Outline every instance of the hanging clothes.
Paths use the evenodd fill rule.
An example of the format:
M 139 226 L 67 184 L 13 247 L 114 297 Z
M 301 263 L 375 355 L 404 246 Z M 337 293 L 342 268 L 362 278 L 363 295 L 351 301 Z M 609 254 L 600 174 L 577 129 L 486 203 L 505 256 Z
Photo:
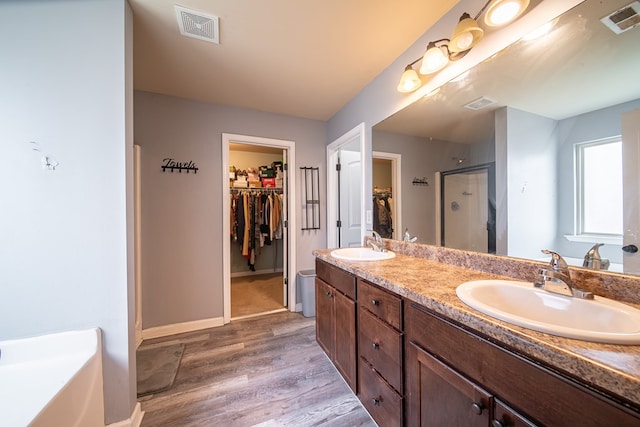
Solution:
M 386 193 L 380 193 L 378 194 L 374 193 L 373 198 L 373 229 L 380 234 L 381 237 L 386 238 L 392 238 L 393 234 L 392 207 L 392 199 L 390 194 Z
M 231 240 L 239 244 L 241 253 L 247 260 L 247 264 L 250 270 L 255 271 L 255 263 L 260 254 L 260 248 L 272 244 L 274 240 L 282 238 L 282 219 L 283 195 L 270 190 L 251 189 L 253 190 L 231 190 L 231 210 L 230 215 L 231 227 Z

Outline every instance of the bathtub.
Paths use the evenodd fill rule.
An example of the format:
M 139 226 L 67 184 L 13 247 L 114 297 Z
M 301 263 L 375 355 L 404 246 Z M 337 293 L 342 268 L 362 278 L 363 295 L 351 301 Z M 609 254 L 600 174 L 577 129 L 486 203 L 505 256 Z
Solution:
M 98 328 L 80 331 L 73 331 L 15 340 L 0 341 L 0 425 L 5 427 L 44 426 L 104 426 L 104 417 L 101 332 Z

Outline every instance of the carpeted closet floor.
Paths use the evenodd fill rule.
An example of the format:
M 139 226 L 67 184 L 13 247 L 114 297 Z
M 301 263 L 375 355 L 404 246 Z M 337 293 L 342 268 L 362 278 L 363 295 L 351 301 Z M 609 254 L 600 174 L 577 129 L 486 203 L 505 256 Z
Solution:
M 283 277 L 282 273 L 273 273 L 249 276 L 231 278 L 231 317 L 235 318 L 273 311 L 284 308 L 283 301 Z

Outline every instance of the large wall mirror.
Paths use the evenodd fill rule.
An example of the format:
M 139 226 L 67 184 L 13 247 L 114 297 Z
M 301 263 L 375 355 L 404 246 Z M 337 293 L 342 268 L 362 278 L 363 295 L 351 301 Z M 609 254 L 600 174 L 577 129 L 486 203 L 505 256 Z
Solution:
M 624 252 L 622 248 L 630 244 L 640 245 L 638 225 L 640 175 L 637 154 L 640 130 L 640 25 L 618 34 L 600 20 L 627 5 L 630 0 L 586 0 L 550 23 L 550 31 L 535 38 L 522 39 L 430 94 L 374 126 L 372 136 L 372 150 L 402 155 L 402 224 L 422 243 L 437 244 L 441 241 L 440 214 L 450 208 L 459 210 L 474 191 L 463 189 L 442 207 L 438 176 L 482 164 L 495 165 L 495 193 L 493 202 L 496 212 L 496 254 L 542 260 L 541 248 L 559 251 L 573 265 L 582 266 L 584 256 L 595 243 L 605 243 L 599 249 L 600 256 L 609 260 L 608 270 L 640 275 L 640 253 Z M 427 177 L 429 185 L 410 185 L 415 177 Z M 582 213 L 582 205 L 587 212 L 599 207 L 601 217 Z M 624 118 L 625 122 L 625 141 L 620 142 Z

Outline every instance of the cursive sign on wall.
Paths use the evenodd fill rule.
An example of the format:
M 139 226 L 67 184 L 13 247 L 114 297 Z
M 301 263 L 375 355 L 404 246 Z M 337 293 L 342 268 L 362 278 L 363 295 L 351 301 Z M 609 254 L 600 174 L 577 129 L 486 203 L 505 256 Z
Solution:
M 165 172 L 169 168 L 173 173 L 176 169 L 181 173 L 184 169 L 188 173 L 192 171 L 197 174 L 198 168 L 193 161 L 183 162 L 178 162 L 172 158 L 163 159 L 162 171 Z

